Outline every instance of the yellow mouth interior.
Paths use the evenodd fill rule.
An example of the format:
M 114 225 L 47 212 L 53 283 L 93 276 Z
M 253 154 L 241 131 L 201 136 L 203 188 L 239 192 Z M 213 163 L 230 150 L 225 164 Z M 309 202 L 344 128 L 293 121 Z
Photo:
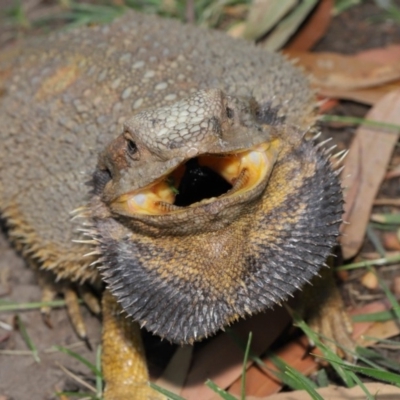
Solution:
M 218 196 L 205 197 L 184 207 L 177 205 L 181 185 L 188 168 L 187 163 L 182 164 L 147 187 L 122 195 L 113 202 L 114 207 L 129 215 L 137 214 L 158 215 L 173 213 L 188 207 L 197 207 L 215 201 L 220 198 L 228 196 L 236 196 L 248 191 L 255 187 L 266 178 L 270 171 L 273 160 L 269 156 L 271 144 L 261 144 L 251 149 L 236 153 L 213 155 L 201 155 L 196 158 L 196 162 L 200 169 L 211 171 L 216 174 L 225 181 L 223 185 L 214 179 L 210 179 L 210 185 L 222 186 L 229 189 L 219 194 L 218 187 L 214 187 L 214 193 L 218 193 Z

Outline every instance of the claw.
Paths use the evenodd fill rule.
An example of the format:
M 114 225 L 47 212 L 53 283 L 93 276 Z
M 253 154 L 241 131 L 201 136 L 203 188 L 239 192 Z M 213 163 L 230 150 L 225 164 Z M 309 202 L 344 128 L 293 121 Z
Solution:
M 101 307 L 100 303 L 98 299 L 87 286 L 79 286 L 79 294 L 82 299 L 91 312 L 96 315 L 100 315 L 101 313 Z
M 78 297 L 75 290 L 71 288 L 71 285 L 66 284 L 63 288 L 63 292 L 66 303 L 67 309 L 68 314 L 71 320 L 71 322 L 78 336 L 86 342 L 88 341 L 86 329 L 83 320 L 79 307 Z

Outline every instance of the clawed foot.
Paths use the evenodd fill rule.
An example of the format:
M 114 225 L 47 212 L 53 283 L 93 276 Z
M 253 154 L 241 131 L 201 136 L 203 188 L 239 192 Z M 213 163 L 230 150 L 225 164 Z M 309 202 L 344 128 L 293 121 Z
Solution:
M 51 272 L 43 271 L 39 271 L 39 281 L 42 291 L 42 302 L 52 302 L 60 293 L 64 298 L 66 303 L 67 311 L 74 329 L 79 337 L 84 341 L 90 349 L 91 347 L 80 308 L 80 303 L 78 293 L 85 304 L 95 315 L 100 315 L 101 309 L 99 301 L 87 285 L 83 285 L 75 286 L 72 282 L 64 281 L 57 281 Z M 52 328 L 51 317 L 51 307 L 47 306 L 41 307 L 41 312 L 43 319 L 48 326 Z

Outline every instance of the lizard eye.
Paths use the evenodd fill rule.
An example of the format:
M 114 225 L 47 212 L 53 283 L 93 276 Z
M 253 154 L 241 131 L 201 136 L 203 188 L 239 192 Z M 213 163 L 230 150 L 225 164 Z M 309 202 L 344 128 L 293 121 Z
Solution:
M 234 116 L 234 110 L 228 107 L 226 109 L 226 114 L 229 119 L 232 119 Z
M 137 146 L 135 142 L 129 139 L 127 139 L 127 151 L 130 156 L 136 155 L 135 154 L 139 151 L 138 150 Z

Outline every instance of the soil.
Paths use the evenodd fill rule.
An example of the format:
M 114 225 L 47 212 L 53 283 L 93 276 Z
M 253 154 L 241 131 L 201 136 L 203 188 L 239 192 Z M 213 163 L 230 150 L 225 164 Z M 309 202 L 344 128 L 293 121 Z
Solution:
M 90 361 L 95 363 L 95 351 L 90 351 L 84 343 L 78 339 L 72 328 L 65 309 L 61 308 L 52 311 L 51 318 L 53 329 L 46 327 L 38 310 L 18 312 L 32 341 L 38 349 L 41 362 L 36 362 L 31 353 L 27 354 L 28 348 L 20 333 L 15 327 L 16 312 L 0 313 L 0 399 L 15 400 L 47 400 L 59 398 L 55 392 L 76 390 L 79 385 L 61 369 L 60 364 L 93 385 L 90 370 L 72 357 L 51 349 L 57 345 L 68 347 Z M 314 49 L 318 51 L 332 51 L 350 54 L 366 49 L 400 42 L 400 24 L 384 19 L 382 10 L 376 7 L 374 1 L 362 1 L 360 5 L 356 6 L 334 18 L 327 33 Z M 8 243 L 4 232 L 0 232 L 0 302 L 4 300 L 23 302 L 39 301 L 41 295 L 34 272 L 28 268 L 24 261 Z M 82 306 L 82 312 L 91 342 L 94 349 L 100 344 L 101 328 L 100 321 Z M 354 132 L 353 128 L 334 129 L 323 125 L 324 135 L 332 136 L 342 149 L 347 146 Z M 350 102 L 341 102 L 331 113 L 356 116 L 363 116 L 369 108 Z M 0 29 L 0 45 L 8 42 L 15 32 L 9 24 Z M 383 187 L 385 191 L 393 191 L 392 186 L 400 187 L 398 178 Z M 22 354 L 5 355 L 4 350 L 20 350 Z M 43 6 L 47 11 L 49 2 L 43 2 Z M 3 0 L 3 5 L 11 3 L 7 0 Z M 4 329 L 11 326 L 12 331 Z M 400 1 L 395 2 L 400 6 Z M 158 347 L 158 342 L 153 345 Z

